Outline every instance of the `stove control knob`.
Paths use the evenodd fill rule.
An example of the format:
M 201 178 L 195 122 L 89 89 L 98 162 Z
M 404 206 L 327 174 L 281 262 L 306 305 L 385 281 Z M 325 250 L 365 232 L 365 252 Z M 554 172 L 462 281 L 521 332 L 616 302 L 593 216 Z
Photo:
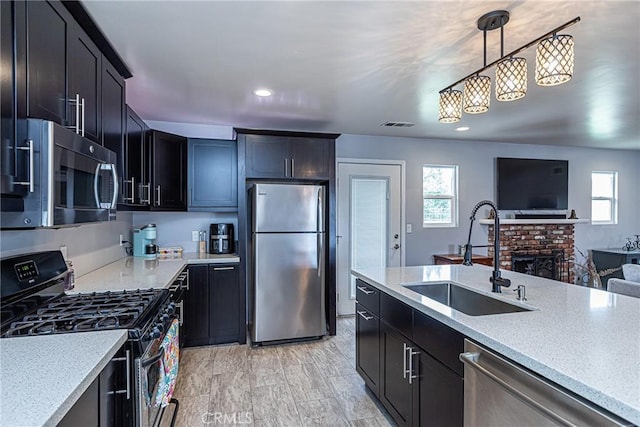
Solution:
M 172 302 L 167 306 L 166 311 L 167 313 L 171 315 L 175 313 L 176 309 L 176 304 Z
M 166 313 L 162 315 L 160 319 L 161 322 L 165 322 L 169 321 L 170 317 L 169 314 Z
M 157 326 L 153 328 L 153 329 L 149 334 L 150 338 L 155 339 L 159 338 L 161 335 L 161 331 Z

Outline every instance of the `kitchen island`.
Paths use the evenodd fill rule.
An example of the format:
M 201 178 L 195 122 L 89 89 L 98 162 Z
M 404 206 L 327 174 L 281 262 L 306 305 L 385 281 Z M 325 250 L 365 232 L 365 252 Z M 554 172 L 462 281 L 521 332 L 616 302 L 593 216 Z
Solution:
M 453 265 L 449 266 L 433 266 L 359 269 L 351 272 L 358 278 L 375 288 L 464 335 L 596 404 L 616 415 L 636 424 L 640 424 L 640 359 L 636 356 L 640 350 L 640 299 L 619 295 L 508 271 L 503 271 L 503 276 L 511 280 L 512 288 L 503 288 L 503 294 L 492 294 L 489 279 L 492 268 L 477 265 L 472 267 Z M 470 316 L 427 298 L 402 286 L 425 282 L 452 282 L 492 297 L 531 309 L 532 311 L 478 316 Z M 526 285 L 527 302 L 517 301 L 513 289 L 519 285 Z

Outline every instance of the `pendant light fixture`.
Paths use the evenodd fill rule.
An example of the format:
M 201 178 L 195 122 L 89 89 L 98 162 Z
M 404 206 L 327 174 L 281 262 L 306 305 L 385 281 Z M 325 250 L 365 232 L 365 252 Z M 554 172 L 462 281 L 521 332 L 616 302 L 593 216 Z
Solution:
M 552 86 L 561 84 L 570 80 L 573 74 L 574 60 L 574 46 L 573 37 L 569 35 L 558 35 L 554 35 L 541 41 L 538 45 L 536 53 L 536 83 L 541 86 Z
M 488 111 L 490 105 L 491 77 L 480 74 L 495 65 L 495 96 L 498 101 L 513 101 L 523 98 L 527 91 L 527 59 L 515 55 L 537 44 L 535 78 L 539 86 L 551 86 L 561 84 L 570 80 L 573 74 L 574 58 L 573 37 L 569 35 L 557 35 L 558 32 L 580 21 L 579 16 L 505 55 L 504 54 L 504 26 L 509 20 L 509 12 L 504 9 L 487 13 L 478 19 L 477 26 L 483 32 L 484 42 L 484 66 L 440 91 L 439 104 L 439 122 L 444 123 L 455 123 L 461 119 L 461 113 L 457 103 L 461 92 L 452 88 L 464 82 L 464 93 L 462 97 L 462 110 L 469 114 L 476 114 Z M 500 28 L 500 58 L 487 65 L 487 32 Z
M 439 111 L 439 121 L 442 123 L 454 123 L 461 120 L 462 112 L 462 103 L 463 95 L 461 91 L 450 89 L 441 93 L 440 92 Z
M 527 87 L 527 64 L 525 58 L 507 58 L 498 63 L 496 67 L 496 81 L 495 96 L 498 101 L 511 101 L 521 99 L 526 95 Z

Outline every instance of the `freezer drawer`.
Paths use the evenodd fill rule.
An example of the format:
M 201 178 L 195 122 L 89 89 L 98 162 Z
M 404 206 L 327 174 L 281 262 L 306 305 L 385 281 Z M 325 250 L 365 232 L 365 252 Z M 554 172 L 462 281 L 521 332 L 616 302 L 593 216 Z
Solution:
M 326 328 L 325 313 L 325 274 L 322 254 L 324 250 L 324 233 L 307 233 L 265 234 L 255 233 L 254 237 L 254 293 L 252 338 L 253 342 L 285 340 L 325 335 Z

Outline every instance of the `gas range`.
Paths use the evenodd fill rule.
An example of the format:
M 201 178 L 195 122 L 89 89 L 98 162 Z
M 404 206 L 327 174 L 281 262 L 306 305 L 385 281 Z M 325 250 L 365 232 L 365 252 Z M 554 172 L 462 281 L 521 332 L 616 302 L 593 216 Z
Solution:
M 145 319 L 154 311 L 153 307 L 161 302 L 168 291 L 148 289 L 144 290 L 63 295 L 34 307 L 21 317 L 18 313 L 3 329 L 2 337 L 11 337 L 27 335 L 37 335 L 93 331 L 112 329 L 137 329 L 149 322 Z
M 119 364 L 117 376 L 123 387 L 108 392 L 118 403 L 108 407 L 119 408 L 116 425 L 157 426 L 165 409 L 154 404 L 153 399 L 159 386 L 165 356 L 163 342 L 177 332 L 183 312 L 181 298 L 182 292 L 188 288 L 188 274 L 183 271 L 169 289 L 142 289 L 112 292 L 103 292 L 64 294 L 64 280 L 67 274 L 66 263 L 60 251 L 47 251 L 1 259 L 0 338 L 9 338 L 119 329 L 127 329 L 128 341 L 111 362 Z M 172 403 L 178 404 L 175 399 L 171 399 Z

